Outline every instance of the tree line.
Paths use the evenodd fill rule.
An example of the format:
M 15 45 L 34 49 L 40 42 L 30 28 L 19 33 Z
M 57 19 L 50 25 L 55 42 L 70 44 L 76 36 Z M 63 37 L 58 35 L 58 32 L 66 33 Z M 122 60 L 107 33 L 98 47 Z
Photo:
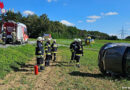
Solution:
M 84 38 L 88 35 L 90 35 L 93 37 L 91 38 L 102 39 L 109 39 L 107 40 L 119 39 L 115 36 L 109 36 L 108 34 L 97 31 L 93 31 L 81 30 L 74 26 L 67 26 L 63 24 L 58 21 L 51 21 L 46 14 L 42 14 L 41 16 L 35 15 L 37 14 L 33 15 L 24 16 L 19 12 L 13 13 L 15 12 L 8 11 L 3 17 L 3 18 L 5 21 L 10 20 L 14 20 L 15 22 L 19 22 L 23 23 L 27 26 L 28 32 L 29 37 L 32 38 L 37 38 L 39 36 L 43 36 L 44 33 L 47 33 L 52 35 L 52 38 L 64 38 L 68 39 L 75 38 Z M 0 21 L 1 23 L 2 21 L 2 20 Z M 1 16 L 2 18 L 2 15 Z

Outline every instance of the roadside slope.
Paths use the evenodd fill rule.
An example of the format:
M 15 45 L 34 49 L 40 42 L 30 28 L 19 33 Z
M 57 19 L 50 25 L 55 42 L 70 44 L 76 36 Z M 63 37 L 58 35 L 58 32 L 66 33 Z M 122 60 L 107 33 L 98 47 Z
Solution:
M 117 78 L 113 77 L 103 76 L 98 69 L 97 63 L 98 51 L 85 50 L 84 52 L 84 56 L 82 57 L 80 62 L 81 66 L 82 67 L 78 68 L 75 65 L 75 63 L 69 63 L 71 53 L 67 47 L 62 47 L 62 46 L 58 48 L 58 54 L 57 61 L 54 63 L 51 62 L 51 66 L 47 67 L 46 67 L 44 71 L 39 73 L 39 75 L 34 75 L 34 72 L 35 58 L 28 62 L 25 66 L 21 68 L 17 71 L 16 72 L 12 72 L 5 77 L 3 81 L 2 79 L 0 82 L 0 86 L 2 90 L 8 89 L 25 90 L 57 90 L 61 89 L 70 90 L 84 90 L 88 89 L 99 90 L 119 90 L 123 88 L 121 87 L 128 87 L 130 86 L 130 82 L 128 78 Z

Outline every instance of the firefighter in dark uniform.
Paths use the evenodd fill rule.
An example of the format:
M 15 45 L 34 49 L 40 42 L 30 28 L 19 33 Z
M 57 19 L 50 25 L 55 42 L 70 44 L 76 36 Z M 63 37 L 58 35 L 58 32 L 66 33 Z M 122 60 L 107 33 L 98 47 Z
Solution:
M 70 50 L 72 54 L 71 53 L 71 58 L 70 63 L 74 60 L 75 54 L 75 50 L 74 49 L 76 45 L 77 41 L 77 39 L 73 39 L 75 40 L 70 44 Z
M 56 56 L 58 45 L 56 44 L 56 40 L 54 40 L 51 46 L 52 50 L 51 48 L 52 54 L 53 56 L 54 54 L 54 58 L 53 61 L 56 61 Z
M 43 42 L 43 38 L 42 37 L 38 37 L 37 42 L 36 48 L 36 52 L 35 52 L 37 60 L 37 64 L 39 68 L 39 71 L 44 70 L 43 62 L 44 60 L 44 55 Z
M 6 27 L 4 27 L 4 29 L 2 33 L 2 37 L 3 45 L 7 44 L 6 43 L 6 38 L 7 40 L 6 36 L 7 37 L 6 31 Z
M 80 67 L 79 61 L 80 63 L 80 57 L 83 53 L 82 47 L 81 44 L 81 39 L 78 39 L 78 42 L 76 43 L 75 50 L 75 54 L 76 66 L 79 67 Z
M 45 62 L 45 66 L 49 66 L 50 65 L 50 61 L 52 57 L 51 54 L 51 49 L 50 40 L 49 38 L 45 44 L 45 48 L 46 56 Z

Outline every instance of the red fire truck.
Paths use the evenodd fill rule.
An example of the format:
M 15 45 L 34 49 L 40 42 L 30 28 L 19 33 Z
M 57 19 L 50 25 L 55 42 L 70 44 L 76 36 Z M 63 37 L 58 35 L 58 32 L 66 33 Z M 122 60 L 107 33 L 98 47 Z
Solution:
M 12 21 L 8 21 L 3 23 L 2 28 L 4 27 L 6 27 L 7 39 L 7 43 L 13 42 L 12 41 L 12 36 L 11 34 L 13 30 L 14 28 L 16 32 L 16 43 L 21 43 L 22 44 L 28 41 L 28 37 L 29 38 L 27 34 L 27 28 L 25 24 L 17 22 Z M 2 29 L 2 30 L 3 30 L 4 29 Z M 1 32 L 2 32 L 2 31 L 1 30 Z

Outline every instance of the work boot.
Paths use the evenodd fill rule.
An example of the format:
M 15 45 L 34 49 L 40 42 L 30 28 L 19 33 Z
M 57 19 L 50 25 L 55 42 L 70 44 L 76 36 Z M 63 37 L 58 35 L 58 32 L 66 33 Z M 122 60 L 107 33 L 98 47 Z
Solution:
M 40 66 L 40 70 L 44 70 L 44 66 Z
M 45 62 L 45 66 L 48 66 L 47 63 L 48 62 Z

